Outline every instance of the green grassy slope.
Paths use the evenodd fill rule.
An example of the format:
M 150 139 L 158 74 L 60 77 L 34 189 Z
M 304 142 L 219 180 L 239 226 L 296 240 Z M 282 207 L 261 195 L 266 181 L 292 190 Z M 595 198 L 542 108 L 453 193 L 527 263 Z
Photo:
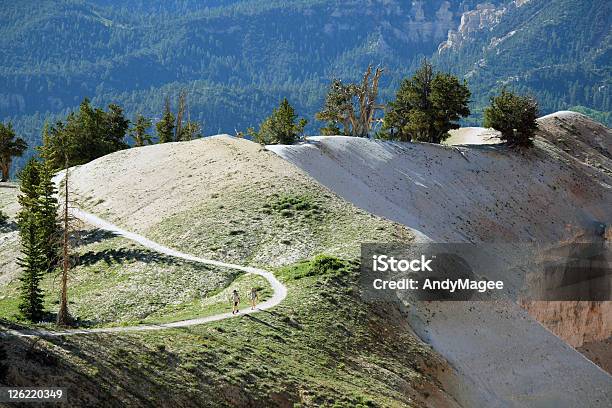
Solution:
M 254 286 L 259 287 L 261 300 L 265 300 L 271 293 L 268 282 L 256 276 L 241 276 L 238 271 L 179 260 L 150 251 L 125 239 L 104 231 L 83 225 L 75 235 L 75 256 L 73 260 L 77 265 L 71 272 L 69 278 L 69 310 L 80 327 L 128 325 L 143 323 L 158 323 L 176 321 L 231 311 L 228 291 L 237 288 L 246 294 L 249 287 Z M 19 191 L 17 184 L 8 184 L 0 187 L 0 207 L 10 218 L 0 229 L 0 317 L 16 322 L 20 320 L 19 309 L 20 267 L 15 263 L 21 252 L 15 217 L 19 206 L 16 202 Z M 45 275 L 42 284 L 45 295 L 45 307 L 48 313 L 46 320 L 52 322 L 58 309 L 59 291 L 60 290 L 58 271 Z
M 179 213 L 150 228 L 146 235 L 159 242 L 174 246 L 189 253 L 244 263 L 260 265 L 281 265 L 324 252 L 353 258 L 359 255 L 359 243 L 380 240 L 412 239 L 410 232 L 396 224 L 372 216 L 349 205 L 313 183 L 307 182 L 293 184 L 289 182 L 282 182 L 270 189 L 273 193 L 261 194 L 261 185 L 245 185 L 234 191 L 227 191 L 222 195 L 203 202 L 199 206 Z M 190 229 L 181 227 L 190 224 Z
M 213 314 L 219 311 L 230 311 L 228 297 L 211 302 L 209 298 L 228 286 L 238 277 L 236 271 L 177 260 L 142 248 L 137 245 L 99 230 L 86 230 L 81 233 L 82 245 L 78 247 L 78 265 L 70 273 L 69 307 L 71 314 L 78 322 L 79 326 L 119 325 L 173 321 Z M 20 282 L 17 273 L 3 285 L 0 300 L 0 316 L 14 320 L 19 319 L 18 303 Z M 53 320 L 53 314 L 58 310 L 59 290 L 58 272 L 45 275 L 42 285 L 45 292 L 45 308 L 50 313 L 49 320 Z M 19 245 L 15 243 L 1 250 L 1 254 L 18 251 Z M 250 278 L 240 280 L 253 283 L 267 289 L 267 282 Z
M 8 375 L 10 384 L 61 384 L 68 387 L 72 404 L 109 407 L 158 405 L 219 407 L 226 406 L 274 407 L 298 406 L 361 407 L 454 406 L 450 397 L 441 390 L 437 378 L 450 369 L 412 334 L 400 312 L 394 305 L 367 305 L 360 300 L 356 272 L 349 263 L 335 270 L 312 271 L 308 262 L 277 270 L 277 275 L 288 287 L 288 297 L 281 306 L 272 311 L 185 329 L 136 334 L 79 336 L 39 340 L 33 348 L 30 340 L 11 338 L 3 341 L 9 352 L 8 362 L 12 365 Z
M 71 180 L 80 204 L 109 220 L 188 253 L 245 264 L 271 267 L 288 288 L 288 297 L 273 310 L 193 327 L 142 333 L 94 334 L 38 339 L 7 337 L 0 342 L 8 353 L 8 373 L 0 373 L 0 383 L 15 385 L 60 384 L 68 387 L 72 405 L 103 406 L 149 406 L 155 402 L 168 406 L 249 406 L 253 407 L 288 406 L 434 406 L 442 400 L 446 406 L 455 406 L 440 382 L 451 371 L 444 361 L 414 335 L 397 305 L 367 304 L 360 297 L 356 265 L 345 260 L 332 268 L 314 268 L 310 262 L 293 263 L 325 251 L 354 261 L 359 251 L 359 243 L 371 240 L 410 242 L 415 237 L 409 229 L 359 210 L 333 194 L 278 157 L 249 142 L 218 138 L 120 152 L 72 171 Z M 168 322 L 228 310 L 228 291 L 258 286 L 263 299 L 271 293 L 264 281 L 217 268 L 212 269 L 162 257 L 144 250 L 124 239 L 85 229 L 80 248 L 81 263 L 71 274 L 70 310 L 86 324 L 113 325 Z M 0 310 L 4 324 L 18 326 L 17 322 L 5 320 L 14 314 L 18 270 L 12 269 L 1 288 Z M 56 309 L 57 281 L 50 275 L 43 284 L 51 293 L 47 303 L 50 312 Z M 0 246 L 0 259 L 17 255 L 18 243 L 13 237 L 13 246 Z M 159 168 L 165 168 L 170 181 L 160 177 Z M 0 277 L 7 277 L 10 271 L 2 269 Z M 130 181 L 137 183 L 138 192 L 131 188 Z M 124 165 L 136 171 L 126 174 Z M 147 160 L 136 160 L 143 153 Z

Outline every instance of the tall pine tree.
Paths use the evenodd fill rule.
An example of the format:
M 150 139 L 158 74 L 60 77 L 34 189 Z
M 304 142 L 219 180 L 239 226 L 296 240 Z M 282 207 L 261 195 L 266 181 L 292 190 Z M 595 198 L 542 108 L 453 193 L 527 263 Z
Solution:
M 40 321 L 43 316 L 43 293 L 40 287 L 42 276 L 47 267 L 38 226 L 37 214 L 38 208 L 38 186 L 40 182 L 40 164 L 32 158 L 26 165 L 19 175 L 21 186 L 21 194 L 18 198 L 21 208 L 18 217 L 18 224 L 20 232 L 22 257 L 18 258 L 17 264 L 24 270 L 20 278 L 21 284 L 19 309 L 24 317 L 31 321 Z
M 44 312 L 43 303 L 43 292 L 40 286 L 43 274 L 47 267 L 47 264 L 40 238 L 38 234 L 36 215 L 28 210 L 27 214 L 22 214 L 20 223 L 21 249 L 23 256 L 17 259 L 17 264 L 23 269 L 23 273 L 20 279 L 21 283 L 19 308 L 23 316 L 27 319 L 34 322 L 42 320 Z
M 52 179 L 54 173 L 49 163 L 43 163 L 39 168 L 39 183 L 36 190 L 38 204 L 36 213 L 38 225 L 38 233 L 40 234 L 41 244 L 46 262 L 46 271 L 50 272 L 58 265 L 60 245 L 60 230 L 58 222 L 58 211 L 57 190 Z
M 18 176 L 20 183 L 20 191 L 21 193 L 18 197 L 18 201 L 21 207 L 21 210 L 18 215 L 18 224 L 22 224 L 22 218 L 26 218 L 31 211 L 33 214 L 36 210 L 38 198 L 38 187 L 40 183 L 40 164 L 36 159 L 31 158 L 20 172 Z

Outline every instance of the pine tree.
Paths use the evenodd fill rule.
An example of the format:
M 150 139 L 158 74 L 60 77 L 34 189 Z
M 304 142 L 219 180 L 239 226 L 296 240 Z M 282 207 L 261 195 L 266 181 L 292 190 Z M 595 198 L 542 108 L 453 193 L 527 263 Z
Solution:
M 41 241 L 37 216 L 38 206 L 38 186 L 40 182 L 40 165 L 35 159 L 31 159 L 19 174 L 21 195 L 17 198 L 22 208 L 17 216 L 21 240 L 21 251 L 23 255 L 17 262 L 24 272 L 20 278 L 21 284 L 20 290 L 21 294 L 19 308 L 24 317 L 31 321 L 39 321 L 43 315 L 43 295 L 39 285 L 47 265 Z
M 354 108 L 352 103 L 353 93 L 353 88 L 351 84 L 345 84 L 338 79 L 333 79 L 330 85 L 324 103 L 323 109 L 315 114 L 315 118 L 320 121 L 325 121 L 328 123 L 326 128 L 320 130 L 325 134 L 327 129 L 334 130 L 339 127 L 339 123 L 343 125 L 342 135 L 350 135 L 352 131 L 351 124 L 351 116 L 354 116 Z
M 490 106 L 487 107 L 484 112 L 484 127 L 492 128 L 501 132 L 500 138 L 506 141 L 511 146 L 527 146 L 531 144 L 534 134 L 538 127 L 536 119 L 537 119 L 539 110 L 537 101 L 533 97 L 519 95 L 507 90 L 504 87 L 499 95 L 491 98 Z
M 465 81 L 462 83 L 455 76 L 448 73 L 437 73 L 432 82 L 432 87 L 430 99 L 434 113 L 433 133 L 433 137 L 431 141 L 438 143 L 446 139 L 450 136 L 448 132 L 452 129 L 457 129 L 461 126 L 457 123 L 462 117 L 470 116 L 470 110 L 468 106 L 470 101 L 471 93 Z
M 96 112 L 104 117 L 105 127 L 105 139 L 108 151 L 111 152 L 127 148 L 128 147 L 124 140 L 129 128 L 130 121 L 124 117 L 123 110 L 121 107 L 115 104 L 108 104 L 108 112 L 105 112 L 100 109 L 96 109 Z
M 20 298 L 19 309 L 24 317 L 30 321 L 36 322 L 41 320 L 44 314 L 43 303 L 43 293 L 40 284 L 42 277 L 47 265 L 37 226 L 36 214 L 28 211 L 22 214 L 20 222 L 21 249 L 23 256 L 17 259 L 17 264 L 23 269 L 23 273 L 20 278 L 21 286 L 20 290 L 21 294 Z
M 383 130 L 386 134 L 385 138 L 404 141 L 409 141 L 413 140 L 434 143 L 439 143 L 449 136 L 448 130 L 459 128 L 458 120 L 469 115 L 470 111 L 468 107 L 469 99 L 471 94 L 465 82 L 461 83 L 455 76 L 445 73 L 435 72 L 434 67 L 425 59 L 412 78 L 407 78 L 402 82 L 394 100 L 389 103 L 383 122 Z
M 81 104 L 78 111 L 71 112 L 64 121 L 58 121 L 53 125 L 45 124 L 43 131 L 43 144 L 38 149 L 42 158 L 52 165 L 54 169 L 60 169 L 66 166 L 65 157 L 66 153 L 70 159 L 68 166 L 83 164 L 107 154 L 129 147 L 124 141 L 126 132 L 129 127 L 129 122 L 123 115 L 123 111 L 119 106 L 112 104 L 108 106 L 108 112 L 93 106 L 86 97 Z
M 152 121 L 140 114 L 138 114 L 134 123 L 134 125 L 130 130 L 130 135 L 134 141 L 134 146 L 138 147 L 153 143 L 152 142 L 152 136 L 147 133 L 147 129 L 152 126 Z
M 22 223 L 22 218 L 27 218 L 30 213 L 35 213 L 39 197 L 38 188 L 41 179 L 40 174 L 41 167 L 39 162 L 35 159 L 31 158 L 20 172 L 18 176 L 20 183 L 20 190 L 21 194 L 18 197 L 18 201 L 21 207 L 21 209 L 17 217 L 18 224 Z
M 166 96 L 164 108 L 164 112 L 162 118 L 156 125 L 158 139 L 158 143 L 166 143 L 174 141 L 175 117 L 171 111 L 170 104 L 170 98 Z
M 27 144 L 22 138 L 16 138 L 16 135 L 11 123 L 5 124 L 0 122 L 0 163 L 1 177 L 0 181 L 4 182 L 9 179 L 9 173 L 13 157 L 21 157 L 27 148 Z
M 40 165 L 39 174 L 39 183 L 37 187 L 38 200 L 37 213 L 36 212 L 41 243 L 47 266 L 45 271 L 50 272 L 57 266 L 59 259 L 60 230 L 58 222 L 58 202 L 56 197 L 57 191 L 55 184 L 52 179 L 54 173 L 48 163 L 44 163 Z
M 179 137 L 178 141 L 188 141 L 196 139 L 202 137 L 200 125 L 196 122 L 192 122 L 188 120 L 182 128 Z
M 332 121 L 329 121 L 325 127 L 320 128 L 321 135 L 328 136 L 341 135 L 342 133 L 336 122 Z
M 308 121 L 302 118 L 296 124 L 297 116 L 293 107 L 289 103 L 285 97 L 281 102 L 278 108 L 274 108 L 272 114 L 261 124 L 258 133 L 252 127 L 248 131 L 258 143 L 265 144 L 291 144 L 295 143 L 303 131 Z

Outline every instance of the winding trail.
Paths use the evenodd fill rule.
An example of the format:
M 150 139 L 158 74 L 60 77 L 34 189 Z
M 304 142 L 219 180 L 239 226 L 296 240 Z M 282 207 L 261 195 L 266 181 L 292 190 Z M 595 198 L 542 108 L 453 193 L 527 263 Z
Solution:
M 6 330 L 4 333 L 22 337 L 46 337 L 98 333 L 115 333 L 159 330 L 192 326 L 258 312 L 258 311 L 269 309 L 281 303 L 287 295 L 287 288 L 271 272 L 261 269 L 202 258 L 183 253 L 150 240 L 138 234 L 127 231 L 92 214 L 74 207 L 71 211 L 74 216 L 89 224 L 135 242 L 149 249 L 159 253 L 193 262 L 233 269 L 261 276 L 269 282 L 273 290 L 272 297 L 259 304 L 257 309 L 253 310 L 249 308 L 239 314 L 234 315 L 230 312 L 192 319 L 162 324 L 155 324 L 119 327 L 83 329 L 70 329 L 54 331 L 42 329 Z

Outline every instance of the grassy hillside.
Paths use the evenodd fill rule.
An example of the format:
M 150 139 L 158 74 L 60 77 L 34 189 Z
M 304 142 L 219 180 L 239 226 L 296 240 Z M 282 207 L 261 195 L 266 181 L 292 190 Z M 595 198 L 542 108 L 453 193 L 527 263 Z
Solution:
M 354 407 L 455 406 L 450 396 L 443 390 L 439 379 L 452 375 L 452 370 L 412 333 L 400 311 L 393 305 L 366 305 L 360 300 L 355 269 L 348 262 L 334 269 L 313 269 L 311 263 L 305 262 L 277 270 L 277 276 L 286 283 L 289 295 L 281 306 L 272 311 L 185 329 L 136 334 L 75 336 L 34 340 L 11 337 L 1 341 L 8 352 L 8 377 L 0 382 L 15 385 L 61 384 L 68 387 L 71 405 L 108 406 L 147 406 L 154 402 L 158 405 L 194 407 L 249 406 L 256 407 L 317 406 Z
M 81 225 L 81 229 L 74 235 L 74 261 L 77 265 L 70 273 L 69 309 L 77 324 L 82 327 L 126 325 L 144 323 L 161 323 L 182 320 L 230 311 L 229 290 L 238 289 L 247 294 L 247 288 L 259 287 L 261 300 L 265 300 L 271 293 L 268 282 L 255 276 L 242 276 L 234 270 L 182 261 L 147 250 L 125 239 L 86 225 Z M 9 184 L 0 188 L 0 208 L 11 217 L 0 231 L 0 317 L 16 322 L 21 320 L 18 308 L 21 270 L 16 261 L 21 256 L 16 221 L 18 185 Z M 42 285 L 45 294 L 46 324 L 52 323 L 59 306 L 59 278 L 56 272 L 45 274 Z
M 442 384 L 453 375 L 451 368 L 413 334 L 397 304 L 365 304 L 360 297 L 357 264 L 346 260 L 329 265 L 303 260 L 323 251 L 355 259 L 361 242 L 375 239 L 406 242 L 415 238 L 409 229 L 359 210 L 335 196 L 289 164 L 251 142 L 222 137 L 119 152 L 70 171 L 79 204 L 112 221 L 187 252 L 245 264 L 274 265 L 274 274 L 286 284 L 289 296 L 277 308 L 252 315 L 187 328 L 139 333 L 93 334 L 37 339 L 3 337 L 1 343 L 8 355 L 2 362 L 10 366 L 0 384 L 23 385 L 61 384 L 68 387 L 71 405 L 106 406 L 149 406 L 155 401 L 167 406 L 250 406 L 255 407 L 320 406 L 353 407 L 456 406 Z M 263 301 L 270 293 L 265 281 L 225 270 L 182 262 L 146 251 L 128 241 L 85 226 L 79 251 L 81 263 L 71 274 L 70 309 L 82 324 L 100 326 L 166 322 L 227 311 L 229 290 L 259 286 Z M 0 326 L 20 326 L 15 320 L 18 268 L 1 268 Z M 43 282 L 49 293 L 46 306 L 52 312 L 56 309 L 57 280 L 49 275 Z M 18 237 L 12 236 L 10 245 L 0 247 L 0 259 L 18 256 Z M 15 188 L 0 197 L 5 208 L 14 208 Z
M 323 252 L 353 259 L 359 256 L 359 243 L 376 240 L 409 241 L 415 238 L 407 228 L 363 212 L 340 199 L 273 154 L 252 142 L 225 137 L 217 137 L 185 143 L 175 143 L 122 151 L 70 170 L 71 193 L 77 205 L 160 243 L 193 255 L 245 265 L 279 266 L 310 258 Z M 262 301 L 271 293 L 266 281 L 252 276 L 242 277 L 232 270 L 182 261 L 152 252 L 124 239 L 84 224 L 75 238 L 77 266 L 70 275 L 70 310 L 81 326 L 101 326 L 168 322 L 230 311 L 229 291 L 234 288 L 260 287 Z M 19 271 L 16 260 L 20 255 L 19 238 L 15 226 L 17 184 L 0 190 L 1 209 L 12 217 L 0 238 L 4 240 L 0 250 L 0 315 L 13 320 L 18 319 Z M 59 279 L 56 273 L 46 275 L 43 284 L 50 321 L 58 308 Z
M 99 230 L 89 229 L 80 232 L 81 244 L 78 248 L 78 266 L 72 270 L 70 277 L 70 313 L 81 327 L 170 322 L 230 311 L 229 293 L 224 288 L 240 289 L 242 293 L 247 293 L 247 286 L 260 287 L 262 300 L 271 293 L 266 281 L 257 277 L 239 276 L 236 271 L 177 260 L 142 248 L 122 238 L 118 238 Z M 19 320 L 18 304 L 19 294 L 19 268 L 12 265 L 0 267 L 0 274 L 4 275 L 0 302 L 0 316 L 14 320 Z M 59 298 L 59 278 L 55 272 L 45 275 L 42 286 L 46 294 L 45 307 L 49 313 L 48 320 L 52 321 L 58 308 Z M 0 250 L 3 259 L 19 256 L 19 246 L 16 240 Z

